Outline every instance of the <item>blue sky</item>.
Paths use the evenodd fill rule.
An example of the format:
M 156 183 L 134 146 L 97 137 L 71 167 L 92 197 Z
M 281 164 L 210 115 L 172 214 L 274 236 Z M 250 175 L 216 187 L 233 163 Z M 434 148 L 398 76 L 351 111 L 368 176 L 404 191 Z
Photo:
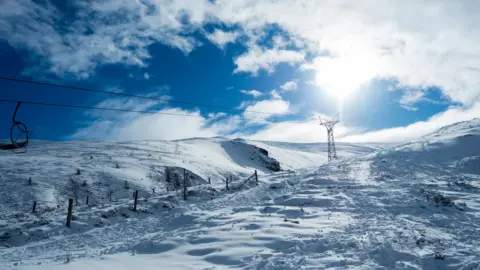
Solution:
M 252 139 L 303 142 L 325 141 L 326 133 L 318 124 L 317 115 L 331 117 L 340 112 L 341 122 L 337 130 L 337 139 L 347 141 L 399 142 L 414 139 L 444 125 L 478 116 L 480 54 L 474 45 L 480 30 L 472 21 L 479 20 L 473 11 L 478 9 L 478 4 L 467 2 L 428 1 L 420 5 L 414 1 L 395 1 L 337 4 L 319 1 L 228 1 L 149 1 L 112 0 L 90 3 L 83 1 L 12 1 L 3 1 L 0 13 L 0 76 L 48 82 L 233 108 L 274 113 L 274 116 L 163 102 L 73 91 L 65 89 L 0 81 L 0 98 L 174 113 L 189 116 L 144 115 L 22 105 L 17 118 L 34 130 L 34 138 L 53 140 L 92 139 L 132 140 L 143 139 L 178 139 L 190 137 L 217 136 L 243 137 Z M 0 137 L 7 138 L 14 104 L 0 103 Z

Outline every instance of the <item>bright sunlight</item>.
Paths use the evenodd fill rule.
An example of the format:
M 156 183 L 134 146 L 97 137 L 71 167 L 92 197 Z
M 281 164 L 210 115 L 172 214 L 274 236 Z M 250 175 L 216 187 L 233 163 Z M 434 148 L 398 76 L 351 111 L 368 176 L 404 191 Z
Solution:
M 376 72 L 376 66 L 372 64 L 372 59 L 367 59 L 367 57 L 340 57 L 334 58 L 326 56 L 317 58 L 315 62 L 315 68 L 317 72 L 316 79 L 316 84 L 333 96 L 336 97 L 340 107 L 346 97 L 350 95 L 354 91 L 362 84 L 367 82 L 375 76 Z

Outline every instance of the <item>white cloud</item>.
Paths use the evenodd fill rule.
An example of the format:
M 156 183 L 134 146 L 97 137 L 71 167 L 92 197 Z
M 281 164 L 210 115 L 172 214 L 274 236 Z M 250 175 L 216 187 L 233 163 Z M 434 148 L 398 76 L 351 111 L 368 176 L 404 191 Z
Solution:
M 93 111 L 88 114 L 92 119 L 87 126 L 76 131 L 69 139 L 87 139 L 136 140 L 147 140 L 162 139 L 166 140 L 196 137 L 229 136 L 238 136 L 258 140 L 294 142 L 300 143 L 323 142 L 327 140 L 325 128 L 319 125 L 319 120 L 315 117 L 300 121 L 272 121 L 274 115 L 287 115 L 291 110 L 289 102 L 279 99 L 270 99 L 251 103 L 247 106 L 245 110 L 260 112 L 269 112 L 267 114 L 244 112 L 242 116 L 238 115 L 229 116 L 225 113 L 210 113 L 205 117 L 201 115 L 199 111 L 191 111 L 178 108 L 159 108 L 156 112 L 165 113 L 169 115 L 153 114 L 143 114 L 115 112 Z M 419 121 L 408 126 L 365 132 L 360 127 L 347 126 L 340 122 L 336 127 L 335 132 L 337 141 L 350 142 L 372 142 L 401 143 L 417 139 L 442 127 L 461 121 L 470 120 L 480 115 L 480 102 L 469 108 L 463 107 L 451 107 L 446 111 L 433 116 L 425 121 Z M 138 110 L 152 110 L 158 104 L 141 100 L 115 99 L 107 99 L 97 105 L 103 107 Z M 245 133 L 242 128 L 252 124 L 266 125 L 252 134 Z M 178 125 L 179 121 L 183 125 Z
M 220 112 L 216 113 L 209 113 L 207 116 L 208 120 L 214 120 L 225 117 L 226 115 L 227 117 L 227 114 L 223 112 Z
M 115 137 L 112 139 L 123 140 L 147 140 L 162 139 L 169 140 L 196 137 L 209 137 L 216 136 L 217 133 L 213 130 L 206 128 L 207 124 L 205 119 L 201 117 L 198 111 L 188 111 L 174 108 L 161 110 L 162 113 L 172 113 L 189 115 L 188 117 L 184 116 L 160 115 L 142 115 L 131 121 L 127 122 L 122 125 L 117 125 L 115 131 L 110 133 L 110 135 Z M 182 125 L 178 125 L 181 121 Z
M 236 23 L 256 34 L 263 25 L 275 23 L 292 36 L 304 41 L 310 52 L 326 53 L 332 56 L 331 64 L 344 63 L 337 66 L 346 66 L 346 70 L 339 69 L 335 71 L 342 78 L 348 78 L 354 75 L 354 83 L 362 83 L 376 77 L 399 79 L 402 84 L 417 87 L 436 85 L 444 89 L 444 93 L 453 100 L 469 104 L 479 97 L 480 71 L 480 54 L 476 47 L 480 40 L 480 19 L 476 14 L 480 7 L 480 3 L 472 1 L 467 3 L 460 1 L 433 0 L 420 2 L 411 0 L 404 0 L 378 2 L 373 0 L 340 2 L 330 1 L 264 1 L 250 2 L 233 0 L 220 2 L 215 9 L 222 20 Z M 324 72 L 329 70 L 318 68 L 319 75 Z M 357 71 L 362 75 L 356 76 Z
M 42 64 L 26 72 L 49 72 L 62 76 L 74 76 L 87 79 L 99 65 L 112 64 L 122 64 L 142 67 L 147 65 L 151 56 L 147 48 L 153 43 L 160 43 L 179 50 L 187 54 L 202 44 L 193 34 L 206 32 L 203 27 L 211 22 L 237 27 L 244 37 L 247 50 L 234 59 L 236 66 L 235 72 L 244 72 L 256 74 L 261 70 L 273 72 L 279 63 L 300 64 L 317 72 L 316 82 L 321 88 L 353 88 L 375 78 L 385 78 L 397 80 L 401 87 L 413 88 L 440 87 L 446 97 L 466 105 L 467 109 L 454 108 L 425 122 L 416 123 L 411 126 L 368 133 L 361 136 L 347 138 L 358 140 L 402 140 L 415 137 L 443 123 L 470 116 L 469 112 L 475 112 L 480 94 L 480 52 L 477 47 L 480 42 L 480 2 L 436 0 L 346 1 L 275 0 L 255 1 L 233 0 L 226 1 L 156 0 L 135 1 L 127 0 L 85 1 L 69 1 L 77 12 L 71 18 L 68 27 L 61 27 L 61 12 L 51 4 L 41 5 L 29 0 L 3 1 L 0 11 L 0 37 L 17 49 L 26 49 L 34 54 L 27 59 L 41 60 Z M 271 30 L 270 25 L 278 25 L 285 37 L 275 37 L 271 46 L 259 42 Z M 414 109 L 415 103 L 422 99 L 420 93 L 406 93 L 400 102 L 407 108 Z M 278 108 L 291 107 L 280 100 L 272 100 Z M 304 64 L 306 55 L 314 57 L 311 63 Z M 458 116 L 448 118 L 454 111 Z M 228 40 L 227 36 L 219 42 Z
M 257 90 L 241 90 L 241 93 L 248 95 L 250 95 L 254 97 L 255 98 L 257 98 L 263 95 L 263 93 Z
M 147 88 L 142 96 L 150 98 L 156 98 L 160 100 L 150 100 L 126 97 L 118 97 L 105 99 L 96 104 L 96 107 L 103 108 L 117 109 L 122 110 L 126 110 L 145 111 L 153 107 L 157 106 L 163 106 L 167 104 L 167 100 L 171 99 L 171 96 L 167 95 L 171 88 L 167 84 L 158 86 Z M 114 111 L 92 110 L 90 111 L 86 111 L 86 115 L 94 118 L 109 117 L 114 116 L 118 114 L 118 112 Z M 122 93 L 124 89 L 120 89 L 116 87 L 109 87 L 105 90 L 117 93 Z M 126 114 L 121 114 L 129 117 L 135 115 L 135 113 L 128 113 Z
M 312 117 L 312 119 L 301 121 L 287 121 L 272 123 L 268 124 L 265 128 L 263 128 L 251 135 L 241 135 L 253 140 L 277 141 L 284 142 L 306 143 L 323 142 L 327 141 L 327 132 L 324 127 L 320 126 L 318 119 Z M 337 136 L 342 136 L 352 131 L 354 129 L 339 124 L 335 130 Z
M 236 137 L 240 136 L 251 139 L 296 142 L 317 142 L 326 140 L 326 131 L 318 123 L 317 119 L 301 121 L 290 121 L 273 123 L 266 120 L 273 116 L 245 112 L 242 116 L 238 115 L 230 116 L 224 113 L 211 113 L 206 117 L 201 116 L 200 111 L 191 111 L 178 108 L 163 108 L 156 111 L 160 113 L 165 113 L 169 115 L 158 114 L 112 113 L 100 111 L 94 114 L 89 114 L 93 119 L 85 127 L 77 130 L 69 139 L 96 139 L 119 140 L 170 140 L 197 137 L 208 137 L 219 136 Z M 263 100 L 255 103 L 247 108 L 248 110 L 265 111 L 281 115 L 288 113 L 289 103 L 282 100 Z M 107 99 L 98 105 L 139 110 L 151 108 L 155 104 L 145 104 L 140 101 L 134 102 L 115 99 Z M 267 125 L 253 134 L 242 133 L 242 127 L 251 124 L 263 124 Z M 338 127 L 339 134 L 344 134 L 346 129 Z M 178 125 L 179 121 L 183 125 Z
M 150 78 L 150 77 L 149 73 L 145 72 L 144 75 L 144 79 L 149 80 Z
M 441 127 L 461 121 L 466 121 L 480 116 L 480 103 L 476 103 L 471 108 L 459 107 L 452 107 L 445 111 L 430 117 L 429 120 L 416 122 L 407 126 L 374 131 L 361 134 L 348 136 L 341 138 L 342 141 L 357 142 L 404 142 L 414 140 L 419 138 L 422 136 L 432 132 Z
M 278 99 L 282 99 L 281 95 L 274 89 L 270 91 L 270 96 L 271 94 L 272 99 L 276 100 Z
M 351 126 L 347 126 L 340 122 L 335 129 L 335 136 L 337 141 L 359 143 L 368 142 L 391 143 L 403 143 L 420 139 L 423 136 L 433 132 L 441 127 L 462 121 L 466 121 L 480 117 L 480 103 L 476 103 L 471 108 L 459 107 L 452 107 L 446 111 L 433 116 L 425 121 L 420 121 L 406 126 L 386 129 L 367 132 L 363 132 L 361 128 Z M 327 134 L 324 127 L 321 127 L 317 118 L 313 118 L 309 120 L 299 121 L 285 121 L 270 123 L 265 127 L 252 134 L 238 134 L 236 135 L 256 140 L 278 141 L 304 143 L 317 142 L 323 142 L 327 141 Z
M 95 106 L 101 108 L 106 108 L 122 110 L 129 110 L 144 111 L 157 104 L 160 102 L 151 101 L 139 100 L 128 98 L 110 98 L 112 99 L 107 99 L 100 102 Z M 119 113 L 115 111 L 91 110 L 92 111 L 86 111 L 86 115 L 92 117 L 97 117 L 114 116 Z M 131 114 L 125 114 L 128 115 L 134 115 L 133 113 Z
M 304 62 L 305 54 L 301 52 L 290 50 L 283 50 L 269 49 L 265 50 L 257 48 L 253 48 L 238 57 L 234 61 L 237 66 L 234 72 L 236 73 L 243 72 L 249 72 L 253 74 L 253 75 L 257 75 L 260 70 L 265 70 L 270 73 L 274 71 L 277 64 L 282 63 L 294 64 Z
M 88 77 L 98 65 L 114 63 L 143 66 L 150 57 L 147 47 L 156 42 L 178 49 L 187 54 L 202 43 L 192 34 L 197 32 L 208 33 L 202 28 L 209 23 L 218 23 L 236 27 L 245 37 L 247 51 L 234 60 L 237 67 L 234 72 L 249 72 L 256 75 L 260 69 L 271 73 L 279 63 L 302 64 L 306 53 L 318 58 L 309 66 L 318 72 L 318 83 L 323 87 L 354 87 L 373 78 L 390 78 L 398 80 L 401 85 L 415 87 L 439 86 L 448 98 L 471 106 L 480 96 L 480 54 L 476 44 L 480 44 L 480 18 L 477 13 L 480 8 L 480 2 L 466 1 L 429 0 L 420 2 L 413 0 L 395 0 L 379 2 L 375 0 L 353 1 L 267 0 L 263 1 L 153 0 L 138 1 L 122 0 L 109 0 L 91 3 L 86 1 L 68 2 L 77 10 L 67 28 L 60 28 L 61 12 L 51 5 L 39 5 L 30 0 L 4 1 L 0 13 L 0 37 L 6 39 L 14 47 L 27 49 L 47 60 L 44 64 L 49 71 L 61 76 L 71 74 L 81 78 Z M 282 29 L 282 36 L 273 36 L 273 46 L 264 45 L 261 41 L 271 29 L 272 24 Z M 229 35 L 218 34 L 218 45 L 233 39 Z
M 237 115 L 234 116 L 226 117 L 220 120 L 210 124 L 207 128 L 218 135 L 223 136 L 228 136 L 243 126 L 245 122 L 242 118 L 241 116 Z
M 28 0 L 2 2 L 2 8 L 0 12 L 0 38 L 5 38 L 13 47 L 30 50 L 43 59 L 43 66 L 30 67 L 26 72 L 33 73 L 43 73 L 47 71 L 60 76 L 74 76 L 78 78 L 86 78 L 95 72 L 95 68 L 99 65 L 110 64 L 121 64 L 139 66 L 145 66 L 145 60 L 151 57 L 147 47 L 156 41 L 188 53 L 201 43 L 187 35 L 195 24 L 204 21 L 203 16 L 193 11 L 189 12 L 191 24 L 187 25 L 181 22 L 186 3 L 167 4 L 155 7 L 155 12 L 150 12 L 155 3 L 145 3 L 140 1 L 112 0 L 90 3 L 86 1 L 70 1 L 67 5 L 73 5 L 72 10 L 78 11 L 69 17 L 68 27 L 63 27 L 61 12 L 47 1 L 43 1 L 44 5 L 40 5 Z M 201 7 L 201 3 L 189 5 L 193 8 Z
M 234 108 L 237 109 L 244 109 L 248 106 L 254 103 L 252 102 L 254 101 L 242 101 L 240 105 Z
M 273 43 L 273 47 L 276 49 L 282 49 L 286 48 L 289 43 L 285 38 L 285 37 L 278 35 L 277 35 L 272 38 Z
M 415 111 L 419 109 L 413 106 L 415 105 L 415 104 L 423 100 L 424 100 L 425 92 L 421 90 L 415 89 L 407 89 L 404 93 L 402 97 L 399 102 L 400 106 L 408 110 Z
M 168 140 L 181 139 L 195 137 L 211 137 L 230 132 L 238 127 L 239 124 L 238 117 L 226 117 L 222 114 L 209 115 L 209 118 L 201 116 L 199 111 L 191 111 L 178 108 L 164 108 L 153 110 L 154 103 L 145 104 L 143 101 L 131 101 L 127 104 L 123 104 L 121 101 L 115 100 L 104 100 L 101 104 L 137 110 L 149 109 L 151 111 L 155 111 L 159 114 L 150 114 L 128 113 L 118 112 L 112 113 L 101 111 L 91 114 L 92 121 L 87 123 L 85 127 L 79 129 L 68 138 L 71 139 L 96 139 L 119 140 Z
M 286 82 L 282 85 L 279 87 L 285 91 L 292 91 L 297 89 L 298 87 L 297 82 L 295 81 L 290 81 Z
M 109 92 L 119 93 L 123 93 L 124 91 L 125 90 L 117 86 L 111 86 L 104 89 Z
M 452 103 L 444 99 L 443 97 L 438 99 L 434 99 L 427 97 L 427 93 L 428 93 L 427 89 L 421 88 L 413 88 L 407 87 L 398 89 L 398 88 L 389 85 L 387 91 L 403 91 L 402 96 L 398 102 L 400 106 L 407 110 L 414 111 L 418 110 L 417 104 L 422 102 L 423 103 L 440 104 L 447 105 Z
M 243 115 L 246 120 L 251 123 L 266 123 L 266 120 L 275 116 L 289 114 L 290 102 L 281 99 L 271 99 L 259 101 L 252 104 L 246 107 Z
M 222 49 L 224 48 L 226 44 L 235 42 L 239 36 L 239 33 L 235 32 L 227 32 L 217 29 L 213 32 L 214 33 L 208 34 L 206 36 L 211 42 L 217 46 Z

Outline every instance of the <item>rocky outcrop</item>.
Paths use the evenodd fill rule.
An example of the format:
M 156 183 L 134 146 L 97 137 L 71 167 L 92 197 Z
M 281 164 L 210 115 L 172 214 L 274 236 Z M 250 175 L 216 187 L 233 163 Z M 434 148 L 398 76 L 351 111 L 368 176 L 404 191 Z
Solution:
M 272 171 L 275 172 L 281 171 L 281 167 L 279 162 L 275 159 L 271 157 L 269 157 L 269 155 L 268 151 L 262 148 L 254 146 L 252 146 L 254 150 L 251 157 L 252 160 L 258 160 L 263 166 Z
M 169 190 L 177 190 L 183 188 L 184 172 L 184 168 L 169 166 L 165 167 L 164 177 L 165 183 Z M 187 178 L 187 187 L 191 187 L 200 185 L 208 183 L 205 180 L 196 174 L 186 169 L 185 174 Z

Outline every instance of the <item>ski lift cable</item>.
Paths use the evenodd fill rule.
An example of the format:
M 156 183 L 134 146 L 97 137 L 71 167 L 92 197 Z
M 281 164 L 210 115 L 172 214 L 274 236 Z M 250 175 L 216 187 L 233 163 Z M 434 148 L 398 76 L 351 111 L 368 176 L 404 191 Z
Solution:
M 27 147 L 32 131 L 29 131 L 26 125 L 21 122 L 16 120 L 16 116 L 19 108 L 21 104 L 25 104 L 45 106 L 84 109 L 96 110 L 128 112 L 148 114 L 157 114 L 173 116 L 178 116 L 193 117 L 204 118 L 200 115 L 194 114 L 182 114 L 163 112 L 151 111 L 133 110 L 113 108 L 100 107 L 75 105 L 67 104 L 51 103 L 43 102 L 27 101 L 6 99 L 0 99 L 0 102 L 9 103 L 16 103 L 17 105 L 13 114 L 12 119 L 12 125 L 10 129 L 10 142 L 6 144 L 0 144 L 0 150 L 12 150 L 15 154 L 24 153 L 27 151 L 26 147 Z M 14 135 L 14 130 L 18 130 L 20 132 L 18 134 Z M 18 139 L 23 136 L 21 141 Z
M 127 112 L 147 114 L 157 114 L 175 116 L 180 116 L 191 117 L 204 118 L 201 115 L 183 114 L 163 112 L 154 111 L 140 110 L 121 109 L 117 108 L 100 107 L 92 106 L 75 105 L 67 104 L 53 103 L 41 102 L 29 101 L 25 101 L 6 99 L 0 99 L 0 102 L 13 103 L 21 103 L 26 104 L 43 106 L 58 107 L 73 108 L 82 109 L 95 110 L 114 111 Z
M 152 100 L 164 102 L 175 103 L 179 104 L 196 106 L 214 108 L 224 110 L 240 112 L 244 112 L 260 114 L 276 116 L 283 116 L 283 114 L 264 112 L 251 110 L 241 109 L 234 108 L 216 105 L 192 102 L 186 101 L 175 100 L 164 98 L 153 97 L 122 93 L 111 91 L 100 90 L 91 88 L 81 87 L 59 84 L 50 83 L 30 80 L 20 79 L 0 76 L 0 80 L 9 81 L 18 83 L 22 83 L 39 85 L 80 91 L 98 93 L 114 95 L 126 97 Z

